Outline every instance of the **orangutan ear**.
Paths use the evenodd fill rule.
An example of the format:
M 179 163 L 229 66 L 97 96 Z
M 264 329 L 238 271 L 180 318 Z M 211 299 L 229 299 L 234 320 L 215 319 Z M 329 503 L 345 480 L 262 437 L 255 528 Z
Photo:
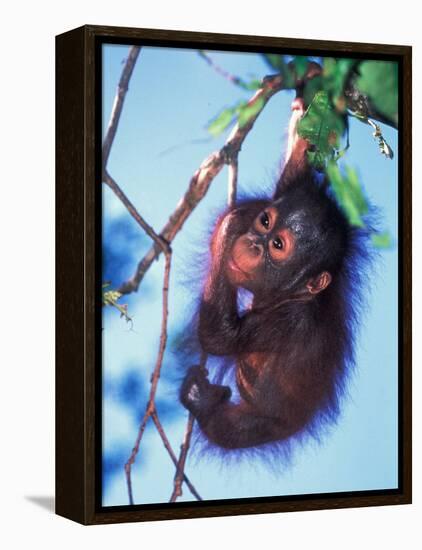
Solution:
M 332 278 L 329 272 L 325 271 L 319 275 L 315 278 L 310 280 L 307 284 L 306 287 L 311 294 L 317 294 L 327 288 L 331 282 Z

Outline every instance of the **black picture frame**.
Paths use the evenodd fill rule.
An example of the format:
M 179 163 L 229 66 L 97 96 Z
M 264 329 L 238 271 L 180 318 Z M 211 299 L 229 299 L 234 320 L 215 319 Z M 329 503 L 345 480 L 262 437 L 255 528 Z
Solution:
M 159 30 L 94 26 L 88 25 L 56 36 L 56 281 L 57 295 L 56 318 L 56 513 L 83 524 L 93 524 L 323 509 L 400 504 L 411 503 L 412 483 L 411 440 L 411 199 L 412 148 L 411 123 L 412 102 L 411 91 L 411 46 L 401 46 Z M 100 228 L 102 171 L 101 164 L 101 108 L 100 104 L 101 46 L 105 43 L 256 52 L 302 53 L 312 49 L 313 55 L 346 55 L 376 59 L 390 59 L 398 62 L 400 78 L 399 107 L 399 319 L 399 489 L 217 501 L 183 502 L 151 505 L 132 505 L 104 508 L 100 507 L 101 465 L 98 456 L 101 437 L 101 378 L 99 374 L 101 310 L 101 232 Z

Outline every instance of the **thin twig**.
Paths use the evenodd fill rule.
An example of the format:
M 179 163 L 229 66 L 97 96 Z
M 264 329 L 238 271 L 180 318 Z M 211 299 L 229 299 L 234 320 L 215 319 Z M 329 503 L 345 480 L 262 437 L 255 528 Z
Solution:
M 140 424 L 132 452 L 125 466 L 126 479 L 130 504 L 134 504 L 131 469 L 136 459 L 144 432 L 149 419 L 152 418 L 158 432 L 174 464 L 178 466 L 177 458 L 172 449 L 170 443 L 160 422 L 155 407 L 155 398 L 163 360 L 167 339 L 168 301 L 169 282 L 171 262 L 171 249 L 168 243 L 160 236 L 154 230 L 143 218 L 117 183 L 106 170 L 107 163 L 112 145 L 114 141 L 130 80 L 140 49 L 139 47 L 131 47 L 118 86 L 107 131 L 103 144 L 102 154 L 103 180 L 112 190 L 134 219 L 154 241 L 157 249 L 165 254 L 165 266 L 163 288 L 162 323 L 161 329 L 159 351 L 155 367 L 151 379 L 151 389 L 145 413 Z M 195 498 L 202 499 L 184 472 L 181 481 L 185 481 Z
M 201 165 L 191 179 L 188 189 L 178 204 L 175 210 L 160 233 L 160 237 L 167 243 L 171 243 L 191 213 L 207 192 L 211 183 L 221 170 L 224 164 L 230 164 L 237 156 L 246 137 L 252 128 L 257 118 L 269 99 L 284 87 L 281 74 L 264 78 L 262 86 L 249 101 L 248 105 L 253 105 L 258 102 L 262 102 L 261 108 L 249 119 L 247 123 L 241 126 L 237 124 L 224 145 L 220 150 L 210 155 Z M 141 281 L 153 262 L 162 253 L 159 247 L 153 246 L 138 264 L 136 271 L 132 278 L 122 284 L 118 290 L 124 295 L 138 290 Z
M 117 183 L 109 174 L 105 169 L 104 171 L 103 180 L 113 191 L 127 209 L 130 214 L 134 219 L 155 242 L 160 249 L 165 249 L 168 245 L 154 230 L 143 218 Z
M 142 217 L 116 182 L 105 169 L 116 133 L 128 86 L 140 49 L 134 46 L 130 51 L 120 79 L 110 121 L 103 144 L 103 181 L 110 187 L 132 216 L 154 241 L 154 245 L 139 264 L 137 271 L 132 279 L 123 285 L 120 291 L 126 293 L 137 290 L 145 273 L 155 259 L 163 252 L 165 256 L 162 308 L 162 318 L 159 349 L 155 366 L 151 378 L 151 387 L 145 413 L 139 426 L 134 446 L 125 466 L 126 479 L 130 504 L 134 504 L 132 481 L 132 467 L 138 455 L 141 443 L 148 421 L 152 418 L 166 449 L 177 467 L 173 493 L 170 500 L 174 502 L 182 493 L 182 484 L 184 480 L 196 498 L 201 498 L 185 474 L 184 470 L 195 419 L 190 413 L 179 458 L 177 460 L 158 417 L 155 406 L 155 398 L 167 341 L 168 297 L 171 262 L 171 251 L 170 244 L 194 208 L 207 192 L 209 186 L 225 164 L 230 164 L 229 175 L 231 191 L 229 200 L 233 202 L 236 196 L 237 172 L 237 158 L 243 142 L 269 98 L 282 88 L 282 77 L 278 75 L 264 79 L 262 88 L 256 92 L 249 102 L 250 106 L 259 100 L 262 104 L 243 126 L 236 126 L 222 149 L 209 156 L 201 165 L 192 178 L 188 189 L 177 206 L 175 211 L 159 235 L 153 229 Z M 206 357 L 203 353 L 201 360 L 204 370 Z
M 206 159 L 191 179 L 188 189 L 182 198 L 165 226 L 160 233 L 160 237 L 167 243 L 171 243 L 175 236 L 181 229 L 185 221 L 198 203 L 206 193 L 211 182 L 214 178 L 221 170 L 224 164 L 221 152 L 213 154 Z M 134 276 L 120 286 L 119 291 L 123 294 L 127 294 L 138 290 L 140 284 L 145 274 L 154 261 L 160 255 L 161 251 L 158 247 L 153 246 L 139 263 Z
M 184 475 L 184 469 L 190 445 L 194 422 L 194 417 L 190 412 L 185 433 L 184 441 L 182 445 L 176 472 L 173 492 L 170 499 L 170 502 L 175 502 L 178 497 L 182 496 L 182 483 Z M 236 204 L 237 192 L 238 166 L 238 156 L 237 154 L 233 156 L 229 165 L 228 178 L 228 206 L 232 207 Z M 200 365 L 202 369 L 206 370 L 207 353 L 202 352 L 201 356 Z
M 129 498 L 129 504 L 134 505 L 133 491 L 131 477 L 131 468 L 135 461 L 146 425 L 151 413 L 147 408 L 139 428 L 136 440 L 130 456 L 128 460 L 125 465 L 125 470 L 127 486 Z
M 149 398 L 144 416 L 140 424 L 134 446 L 130 456 L 125 465 L 125 470 L 130 504 L 134 504 L 131 474 L 131 469 L 136 459 L 144 431 L 148 421 L 155 411 L 155 397 L 160 376 L 163 359 L 167 341 L 168 302 L 169 281 L 171 264 L 171 248 L 164 248 L 165 260 L 165 265 L 163 287 L 162 293 L 163 297 L 162 302 L 162 319 L 159 349 L 155 367 L 151 377 L 151 386 Z
M 240 87 L 240 88 L 248 90 L 250 87 L 243 79 L 230 73 L 224 69 L 214 62 L 212 58 L 205 51 L 201 50 L 198 53 L 201 58 L 207 62 L 207 64 L 221 76 L 233 84 Z
M 229 163 L 228 172 L 228 206 L 233 207 L 236 202 L 237 192 L 238 170 L 238 160 L 237 156 Z
M 252 128 L 256 120 L 271 97 L 278 92 L 283 89 L 283 78 L 280 74 L 263 77 L 262 87 L 258 89 L 247 103 L 247 106 L 254 107 L 257 103 L 261 103 L 260 108 L 256 110 L 255 114 L 249 118 L 247 123 L 242 125 L 236 124 L 231 133 L 226 143 L 225 147 L 230 149 L 233 154 L 239 153 L 244 140 Z
M 172 461 L 177 469 L 178 465 L 178 460 L 173 450 L 159 419 L 156 410 L 151 416 L 154 422 L 158 432 L 162 440 L 164 445 L 167 450 Z M 186 474 L 183 472 L 183 480 L 187 485 L 189 489 L 193 495 L 198 500 L 203 500 L 199 494 L 192 483 L 190 481 Z
M 176 462 L 177 467 L 174 482 L 174 488 L 169 502 L 175 502 L 178 497 L 182 495 L 182 480 L 185 476 L 184 471 L 186 459 L 190 445 L 195 420 L 192 414 L 189 414 L 183 443 L 181 447 L 179 458 Z M 208 354 L 202 350 L 200 360 L 200 367 L 203 371 L 205 376 L 208 376 L 208 372 L 206 369 L 206 363 L 208 358 Z
M 189 412 L 189 416 L 184 439 L 183 443 L 181 446 L 181 450 L 178 462 L 177 467 L 174 483 L 174 489 L 169 502 L 175 502 L 182 494 L 182 484 L 184 477 L 184 471 L 187 455 L 189 450 L 194 421 L 194 416 Z
M 125 98 L 128 88 L 130 79 L 141 48 L 137 46 L 132 46 L 130 49 L 119 81 L 110 119 L 106 134 L 103 142 L 102 151 L 102 163 L 103 167 L 106 167 L 110 152 L 117 130 Z

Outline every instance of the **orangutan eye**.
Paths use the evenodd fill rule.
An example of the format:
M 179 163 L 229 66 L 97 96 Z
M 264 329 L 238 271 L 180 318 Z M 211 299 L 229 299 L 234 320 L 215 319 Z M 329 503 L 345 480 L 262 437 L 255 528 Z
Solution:
M 268 229 L 269 225 L 270 222 L 269 217 L 265 211 L 260 217 L 260 222 L 265 229 Z
M 282 250 L 284 247 L 284 243 L 281 238 L 277 238 L 273 240 L 273 244 L 274 248 L 279 249 L 277 250 Z

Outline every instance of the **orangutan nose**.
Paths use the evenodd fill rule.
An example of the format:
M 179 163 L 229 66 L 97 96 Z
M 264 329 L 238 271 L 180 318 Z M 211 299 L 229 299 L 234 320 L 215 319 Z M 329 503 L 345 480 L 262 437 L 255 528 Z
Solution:
M 264 249 L 263 244 L 260 242 L 259 237 L 251 236 L 247 236 L 246 239 L 246 244 L 248 248 L 248 253 L 254 256 L 258 257 L 262 256 Z

